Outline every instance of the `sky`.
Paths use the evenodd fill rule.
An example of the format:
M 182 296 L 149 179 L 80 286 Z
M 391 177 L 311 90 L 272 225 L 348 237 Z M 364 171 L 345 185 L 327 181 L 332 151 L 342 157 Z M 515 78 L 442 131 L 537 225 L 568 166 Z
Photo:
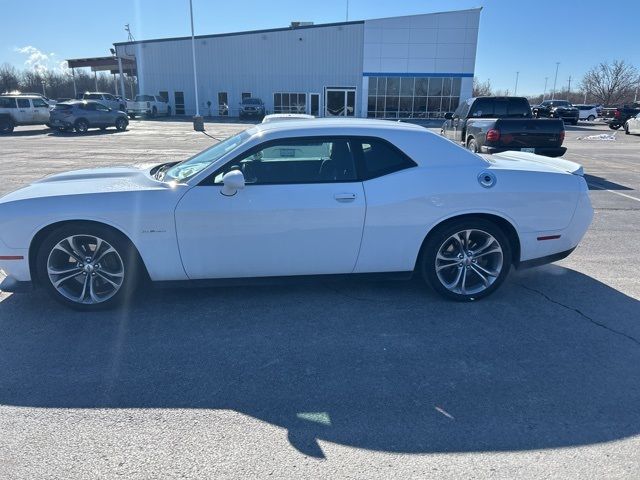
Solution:
M 610 3 L 596 0 L 349 0 L 349 20 L 357 20 L 483 7 L 481 15 L 475 75 L 482 81 L 489 79 L 494 89 L 509 90 L 513 93 L 517 72 L 519 72 L 518 94 L 529 95 L 542 93 L 547 76 L 550 90 L 554 80 L 556 62 L 560 62 L 557 83 L 558 89 L 567 85 L 570 75 L 573 89 L 588 69 L 604 60 L 623 59 L 640 68 L 640 44 L 639 38 L 640 0 L 617 0 Z M 123 26 L 128 23 L 136 40 L 190 35 L 188 0 L 57 0 L 30 0 L 28 9 L 16 8 L 16 0 L 0 0 L 3 22 L 0 31 L 0 63 L 10 63 L 20 68 L 49 69 L 60 68 L 64 59 L 105 56 L 114 42 L 128 40 Z M 193 0 L 195 34 L 205 34 L 285 27 L 292 21 L 312 21 L 317 24 L 344 21 L 347 14 L 347 0 Z

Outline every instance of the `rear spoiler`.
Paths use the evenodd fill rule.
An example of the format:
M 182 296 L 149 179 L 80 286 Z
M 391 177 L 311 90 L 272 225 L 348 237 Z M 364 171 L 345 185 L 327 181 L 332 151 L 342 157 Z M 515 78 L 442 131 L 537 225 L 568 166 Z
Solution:
M 575 175 L 584 176 L 584 171 L 583 166 L 575 162 L 558 158 L 553 158 L 535 154 L 534 153 L 514 151 L 508 151 L 500 153 L 494 154 L 491 157 L 497 157 L 509 160 L 524 160 L 542 164 L 556 168 L 562 171 L 570 173 Z

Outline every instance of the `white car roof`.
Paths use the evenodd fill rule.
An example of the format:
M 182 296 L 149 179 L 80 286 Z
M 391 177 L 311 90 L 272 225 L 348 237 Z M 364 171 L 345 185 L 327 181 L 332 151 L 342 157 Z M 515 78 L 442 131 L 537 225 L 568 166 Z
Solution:
M 371 119 L 353 118 L 315 118 L 311 119 L 300 119 L 285 121 L 280 121 L 257 124 L 252 130 L 256 133 L 270 133 L 289 132 L 298 130 L 321 135 L 324 131 L 328 134 L 335 134 L 335 130 L 348 131 L 353 134 L 362 134 L 371 133 L 372 130 L 415 131 L 428 132 L 424 127 L 410 123 Z
M 262 123 L 267 123 L 275 121 L 285 120 L 306 119 L 315 119 L 315 116 L 306 114 L 284 113 L 280 114 L 271 114 L 267 115 L 263 118 Z

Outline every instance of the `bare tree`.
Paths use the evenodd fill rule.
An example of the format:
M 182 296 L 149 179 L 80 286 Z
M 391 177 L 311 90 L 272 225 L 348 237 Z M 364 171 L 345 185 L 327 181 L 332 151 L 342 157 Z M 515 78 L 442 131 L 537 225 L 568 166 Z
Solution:
M 604 105 L 611 105 L 629 102 L 633 96 L 633 91 L 640 80 L 638 70 L 633 66 L 623 60 L 614 60 L 611 64 L 604 62 L 594 67 L 586 73 L 582 80 L 581 85 L 582 90 L 587 92 L 589 96 Z
M 490 81 L 488 78 L 485 82 L 480 82 L 475 76 L 473 79 L 473 90 L 472 97 L 485 96 L 490 96 L 493 94 Z
M 9 92 L 18 89 L 19 85 L 19 74 L 15 67 L 5 62 L 0 68 L 0 93 L 5 92 Z

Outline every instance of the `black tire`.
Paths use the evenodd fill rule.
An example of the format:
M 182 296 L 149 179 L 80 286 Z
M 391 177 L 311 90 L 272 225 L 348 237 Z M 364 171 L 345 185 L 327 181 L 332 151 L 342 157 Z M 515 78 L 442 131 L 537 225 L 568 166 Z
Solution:
M 105 226 L 84 222 L 78 222 L 61 226 L 50 233 L 39 246 L 36 256 L 36 272 L 39 283 L 53 299 L 76 310 L 87 311 L 107 309 L 128 304 L 132 298 L 132 294 L 138 286 L 144 277 L 144 268 L 138 252 L 128 239 L 121 234 Z M 103 286 L 108 284 L 100 279 L 100 275 L 85 273 L 83 268 L 75 267 L 82 272 L 63 283 L 62 289 L 66 293 L 62 293 L 53 284 L 48 272 L 49 261 L 54 262 L 54 257 L 71 259 L 72 257 L 61 252 L 55 248 L 59 243 L 72 236 L 83 237 L 96 237 L 109 244 L 116 251 L 121 264 L 123 275 L 119 289 L 109 298 L 105 295 L 106 300 L 95 303 L 81 303 L 68 298 L 79 289 L 81 295 L 84 282 L 91 280 L 97 294 L 99 289 L 95 281 L 101 282 Z M 69 265 L 82 265 L 73 260 Z M 103 257 L 102 262 L 108 262 L 107 257 Z M 93 275 L 93 280 L 89 279 L 87 275 Z M 56 280 L 60 280 L 60 276 L 55 276 Z
M 120 117 L 116 120 L 115 124 L 115 128 L 119 131 L 125 131 L 128 125 L 128 121 L 124 117 Z
M 74 127 L 76 133 L 83 134 L 87 132 L 89 128 L 89 124 L 87 120 L 83 119 L 80 119 L 75 122 Z
M 170 117 L 172 113 L 171 112 L 171 108 L 169 105 L 167 108 L 167 117 Z
M 68 130 L 68 128 L 66 127 L 57 127 L 57 130 L 61 133 L 67 132 Z
M 512 249 L 507 237 L 501 228 L 494 223 L 484 219 L 464 218 L 457 220 L 453 220 L 435 229 L 428 237 L 422 249 L 418 266 L 419 271 L 424 279 L 434 290 L 445 298 L 465 302 L 476 300 L 487 296 L 497 290 L 509 273 L 512 260 Z M 481 290 L 470 293 L 455 292 L 445 286 L 438 276 L 436 269 L 436 257 L 441 248 L 445 247 L 454 234 L 470 230 L 491 236 L 500 247 L 502 254 L 499 270 L 494 270 L 495 276 L 487 276 L 487 278 L 493 278 L 492 282 Z M 497 253 L 485 254 L 473 262 L 472 256 L 462 258 L 454 257 L 451 266 L 440 270 L 447 274 L 446 269 L 454 269 L 449 271 L 454 277 L 464 275 L 467 279 L 464 269 L 468 272 L 471 284 L 481 282 L 479 275 L 474 272 L 476 267 L 486 268 L 486 264 L 482 265 L 482 262 L 493 261 L 491 255 L 499 256 Z M 479 246 L 474 243 L 473 234 L 470 238 L 470 250 Z
M 478 153 L 479 149 L 478 148 L 477 141 L 472 137 L 467 140 L 467 149 L 473 152 L 474 153 Z
M 625 134 L 628 135 L 630 134 L 629 129 L 628 122 L 625 122 L 624 127 Z
M 609 128 L 613 130 L 617 130 L 620 129 L 621 125 L 619 124 L 609 124 Z
M 129 113 L 128 115 L 130 119 L 135 119 L 136 117 L 136 115 L 132 113 Z
M 591 115 L 587 117 L 587 119 L 590 123 L 591 122 L 595 121 L 595 116 L 593 115 Z
M 15 126 L 14 122 L 10 119 L 2 119 L 4 120 L 0 120 L 0 134 L 8 134 L 13 132 L 15 127 Z

